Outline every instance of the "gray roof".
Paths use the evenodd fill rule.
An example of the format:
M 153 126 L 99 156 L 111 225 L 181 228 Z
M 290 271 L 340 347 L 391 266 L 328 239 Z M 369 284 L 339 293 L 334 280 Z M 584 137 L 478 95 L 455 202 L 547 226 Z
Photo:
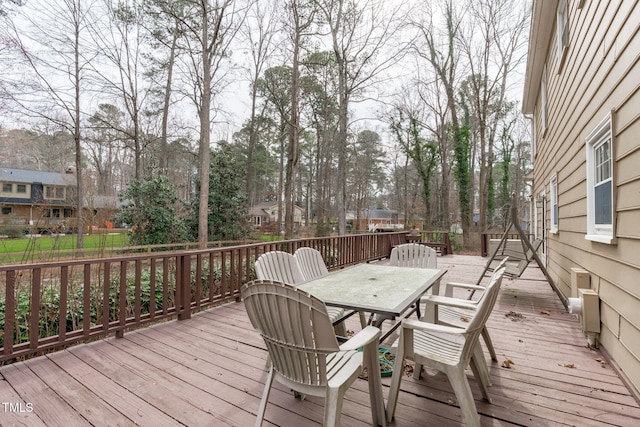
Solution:
M 39 183 L 51 185 L 62 185 L 67 186 L 76 184 L 76 179 L 75 174 L 41 171 L 7 168 L 0 168 L 0 181 L 19 183 Z

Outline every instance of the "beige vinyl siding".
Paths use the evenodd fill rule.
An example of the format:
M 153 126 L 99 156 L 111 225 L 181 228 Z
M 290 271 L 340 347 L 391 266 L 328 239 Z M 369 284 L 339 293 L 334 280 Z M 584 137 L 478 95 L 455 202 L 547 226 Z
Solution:
M 640 5 L 636 2 L 612 2 L 586 1 L 582 9 L 577 9 L 577 3 L 569 2 L 568 20 L 570 40 L 561 70 L 557 55 L 557 35 L 554 31 L 547 48 L 547 105 L 548 119 L 546 132 L 542 135 L 540 116 L 536 113 L 537 150 L 534 162 L 534 194 L 536 198 L 544 190 L 549 200 L 549 179 L 557 171 L 559 219 L 557 234 L 550 234 L 551 203 L 548 199 L 545 227 L 547 231 L 547 270 L 565 296 L 570 294 L 570 272 L 572 267 L 584 268 L 591 273 L 591 287 L 598 291 L 601 299 L 602 345 L 623 369 L 636 390 L 640 390 L 640 304 L 640 193 L 640 79 Z M 587 224 L 586 138 L 611 111 L 612 115 L 614 174 L 614 237 L 618 237 L 613 245 L 595 243 L 585 239 Z M 539 92 L 534 111 L 541 111 L 541 98 Z

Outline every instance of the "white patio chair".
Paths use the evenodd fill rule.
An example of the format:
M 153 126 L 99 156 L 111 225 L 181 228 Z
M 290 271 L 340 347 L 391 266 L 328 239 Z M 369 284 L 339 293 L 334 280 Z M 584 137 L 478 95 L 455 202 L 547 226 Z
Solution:
M 406 243 L 394 247 L 391 252 L 389 264 L 393 266 L 424 268 L 437 268 L 437 252 L 432 247 L 417 243 Z
M 273 280 L 294 285 L 296 285 L 305 281 L 304 277 L 294 256 L 284 251 L 269 251 L 259 256 L 255 263 L 255 270 L 257 279 Z
M 443 372 L 449 379 L 462 412 L 464 422 L 470 426 L 480 426 L 480 420 L 465 371 L 466 367 L 470 366 L 479 384 L 484 399 L 491 402 L 488 392 L 489 384 L 484 376 L 481 364 L 484 360 L 479 343 L 479 337 L 496 301 L 505 269 L 500 269 L 494 275 L 478 303 L 475 315 L 464 329 L 419 321 L 406 319 L 402 321 L 398 347 L 387 406 L 387 421 L 392 421 L 395 412 L 401 380 L 404 375 L 405 358 L 412 358 L 416 364 Z M 460 306 L 470 305 L 468 301 L 460 301 Z
M 256 280 L 243 286 L 241 291 L 248 315 L 253 326 L 262 336 L 272 362 L 265 385 L 255 425 L 260 427 L 263 421 L 270 391 L 275 380 L 301 394 L 325 397 L 324 426 L 339 426 L 343 397 L 347 389 L 358 377 L 366 366 L 369 375 L 369 388 L 373 425 L 385 425 L 385 416 L 380 377 L 370 373 L 378 370 L 378 341 L 381 333 L 377 327 L 368 326 L 346 342 L 339 346 L 332 329 L 332 325 L 324 303 L 317 298 L 291 285 L 265 280 Z M 362 346 L 364 351 L 358 351 Z
M 300 247 L 295 251 L 294 256 L 298 262 L 298 264 L 305 280 L 310 280 L 319 277 L 327 276 L 329 273 L 321 253 L 316 249 L 308 247 Z
M 426 304 L 424 318 L 428 321 L 439 324 L 457 327 L 464 328 L 475 315 L 478 301 L 470 300 L 462 300 L 476 305 L 472 308 L 465 308 L 457 307 L 446 304 L 447 298 L 452 298 L 454 288 L 461 288 L 476 291 L 484 292 L 486 288 L 482 286 L 455 282 L 450 282 L 445 285 L 445 297 L 440 297 L 428 295 L 421 298 L 421 302 Z M 497 362 L 498 360 L 492 341 L 486 326 L 482 330 L 481 334 L 492 360 Z M 508 258 L 504 258 L 497 266 L 496 271 L 504 268 Z M 496 276 L 494 271 L 493 276 Z
M 283 251 L 269 251 L 259 256 L 255 263 L 255 272 L 258 279 L 278 281 L 292 285 L 298 285 L 306 280 L 295 256 Z M 336 322 L 344 316 L 344 309 L 337 307 L 328 307 L 328 311 L 332 322 Z M 345 322 L 341 322 L 335 325 L 335 334 L 345 338 L 347 334 Z
M 294 256 L 298 262 L 298 264 L 305 280 L 311 280 L 318 277 L 322 277 L 328 275 L 329 273 L 321 253 L 316 249 L 308 247 L 300 247 L 295 251 Z M 364 312 L 358 312 L 360 319 L 362 329 L 368 325 L 365 317 Z M 333 310 L 341 310 L 343 315 L 345 314 L 344 310 L 333 307 L 328 307 L 331 316 Z

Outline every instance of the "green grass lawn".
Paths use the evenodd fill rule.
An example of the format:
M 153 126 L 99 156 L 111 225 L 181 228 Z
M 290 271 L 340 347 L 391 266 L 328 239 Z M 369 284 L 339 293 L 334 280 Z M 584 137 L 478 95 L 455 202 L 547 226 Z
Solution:
M 55 236 L 54 237 L 46 236 L 35 238 L 11 239 L 4 239 L 0 240 L 0 262 L 5 263 L 9 263 L 31 258 L 29 254 L 56 253 L 76 249 L 77 245 L 77 235 Z M 129 234 L 119 233 L 118 234 L 96 235 L 85 235 L 83 239 L 83 244 L 85 249 L 109 249 L 123 247 L 129 245 Z M 1 256 L 4 254 L 12 254 L 11 256 L 7 255 Z

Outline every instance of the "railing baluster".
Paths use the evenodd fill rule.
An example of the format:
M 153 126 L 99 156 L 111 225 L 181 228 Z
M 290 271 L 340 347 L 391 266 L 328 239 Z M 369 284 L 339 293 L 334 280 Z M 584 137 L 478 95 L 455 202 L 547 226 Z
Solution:
M 150 281 L 149 285 L 150 289 L 149 306 L 149 316 L 152 321 L 155 317 L 156 311 L 156 266 L 157 258 L 150 258 Z
M 126 284 L 127 276 L 127 261 L 123 260 L 120 264 L 120 281 L 119 294 L 118 317 L 118 329 L 116 332 L 116 337 L 121 339 L 124 335 L 124 329 L 126 325 L 126 317 L 127 283 Z
M 104 265 L 103 282 L 103 291 L 102 314 L 102 329 L 105 331 L 109 330 L 110 322 L 110 311 L 111 275 L 111 264 L 108 260 Z
M 13 353 L 15 318 L 15 288 L 16 274 L 15 270 L 9 270 L 6 272 L 5 299 L 5 320 L 3 340 L 4 354 L 3 360 L 5 360 Z
M 87 262 L 84 266 L 83 289 L 83 328 L 82 335 L 85 337 L 89 337 L 90 333 L 91 321 L 91 264 Z
M 66 323 L 68 290 L 69 272 L 69 267 L 65 265 L 61 267 L 60 272 L 61 275 L 60 280 L 60 286 L 59 309 L 58 341 L 62 343 L 66 341 Z

